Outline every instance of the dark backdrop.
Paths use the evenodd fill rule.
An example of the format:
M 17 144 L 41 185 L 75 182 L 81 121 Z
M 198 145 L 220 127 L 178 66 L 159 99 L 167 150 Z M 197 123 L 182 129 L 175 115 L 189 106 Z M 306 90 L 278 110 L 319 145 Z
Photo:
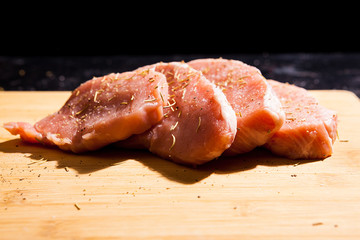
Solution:
M 256 6 L 227 6 L 223 8 L 215 6 L 206 14 L 199 15 L 203 8 L 192 9 L 192 4 L 180 9 L 168 8 L 163 11 L 153 11 L 145 7 L 135 8 L 120 6 L 110 6 L 104 11 L 94 8 L 90 11 L 80 8 L 72 11 L 56 12 L 48 8 L 36 14 L 28 11 L 24 18 L 15 18 L 19 13 L 6 20 L 1 31 L 0 64 L 0 87 L 6 90 L 73 90 L 81 83 L 93 77 L 113 72 L 129 71 L 141 66 L 161 61 L 176 61 L 207 57 L 219 57 L 237 59 L 258 67 L 265 77 L 296 84 L 309 89 L 348 89 L 360 96 L 360 38 L 358 32 L 356 15 L 350 11 L 352 7 L 334 6 L 330 8 L 316 8 L 310 5 L 296 6 L 288 6 L 275 11 L 266 6 L 262 7 Z M 10 25 L 5 23 L 17 19 Z

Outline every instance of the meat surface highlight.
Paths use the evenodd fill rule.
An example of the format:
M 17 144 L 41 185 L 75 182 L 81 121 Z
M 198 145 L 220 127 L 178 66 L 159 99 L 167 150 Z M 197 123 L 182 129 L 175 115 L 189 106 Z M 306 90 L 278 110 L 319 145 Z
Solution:
M 201 59 L 190 61 L 188 64 L 192 67 L 202 72 L 206 78 L 212 82 L 221 89 L 234 110 L 237 118 L 237 133 L 234 141 L 230 148 L 224 152 L 227 155 L 234 155 L 251 151 L 253 149 L 266 143 L 274 133 L 280 129 L 284 121 L 285 115 L 281 108 L 280 102 L 265 79 L 257 68 L 248 65 L 240 61 L 223 59 Z
M 133 136 L 128 139 L 117 144 L 118 146 L 127 147 L 143 147 L 147 148 L 152 152 L 164 158 L 180 163 L 192 165 L 199 165 L 218 157 L 232 144 L 236 133 L 236 117 L 234 112 L 223 93 L 205 78 L 200 71 L 195 70 L 184 63 L 173 62 L 171 63 L 161 63 L 144 67 L 147 68 L 153 68 L 157 71 L 165 74 L 169 87 L 167 106 L 164 107 L 164 118 L 156 125 L 145 133 Z
M 307 90 L 293 85 L 281 83 L 273 80 L 268 80 L 281 102 L 286 115 L 286 120 L 283 126 L 272 137 L 264 146 L 276 154 L 294 159 L 323 159 L 331 155 L 333 150 L 332 147 L 337 135 L 337 113 L 322 106 L 321 106 L 315 98 L 311 96 Z
M 147 130 L 162 119 L 163 115 L 163 106 L 167 103 L 162 99 L 167 99 L 168 95 L 168 87 L 165 76 L 151 69 L 145 69 L 132 72 L 114 73 L 101 77 L 94 78 L 84 83 L 72 92 L 71 96 L 59 111 L 39 121 L 33 127 L 30 123 L 14 122 L 4 124 L 5 128 L 14 135 L 19 134 L 24 141 L 35 143 L 39 142 L 48 145 L 55 145 L 64 150 L 69 150 L 75 152 L 82 152 L 90 150 L 95 150 L 114 142 L 125 139 L 134 134 L 139 134 Z

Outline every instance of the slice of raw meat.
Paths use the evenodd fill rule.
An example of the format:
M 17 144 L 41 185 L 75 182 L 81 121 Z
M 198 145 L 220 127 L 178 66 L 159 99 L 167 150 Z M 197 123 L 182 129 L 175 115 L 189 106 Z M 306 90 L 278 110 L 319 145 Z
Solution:
M 168 87 L 165 76 L 151 69 L 145 69 L 132 72 L 114 73 L 101 77 L 94 78 L 84 83 L 72 92 L 71 96 L 59 111 L 39 121 L 33 126 L 28 123 L 10 123 L 4 124 L 5 128 L 14 135 L 19 134 L 24 141 L 33 142 L 39 142 L 49 145 L 55 145 L 64 150 L 70 150 L 74 152 L 80 152 L 97 149 L 114 142 L 125 139 L 134 134 L 138 134 L 147 130 L 162 119 L 163 115 L 163 106 L 167 103 L 162 99 L 167 99 Z
M 253 149 L 266 143 L 269 139 L 282 125 L 284 121 L 284 112 L 282 111 L 280 102 L 265 79 L 257 68 L 250 66 L 240 61 L 223 59 L 200 59 L 191 61 L 187 64 L 196 69 L 202 71 L 206 78 L 212 82 L 222 90 L 235 111 L 237 118 L 237 133 L 234 141 L 230 148 L 224 152 L 227 155 L 234 155 L 251 151 Z
M 173 62 L 171 63 L 161 63 L 145 67 L 146 68 L 155 68 L 155 70 L 165 74 L 169 87 L 169 97 L 167 105 L 164 108 L 164 118 L 156 125 L 145 133 L 133 136 L 128 139 L 117 144 L 118 146 L 127 147 L 143 147 L 147 148 L 152 152 L 164 158 L 180 163 L 192 165 L 199 165 L 218 157 L 232 144 L 236 133 L 236 117 L 234 112 L 223 93 L 218 89 L 203 76 L 201 72 L 195 70 L 184 63 Z
M 332 154 L 332 145 L 336 139 L 337 123 L 337 114 L 333 111 L 321 106 L 318 102 L 307 90 L 293 85 L 281 83 L 273 80 L 268 81 L 279 98 L 286 115 L 286 120 L 283 126 L 272 137 L 264 146 L 276 154 L 294 159 L 324 159 Z

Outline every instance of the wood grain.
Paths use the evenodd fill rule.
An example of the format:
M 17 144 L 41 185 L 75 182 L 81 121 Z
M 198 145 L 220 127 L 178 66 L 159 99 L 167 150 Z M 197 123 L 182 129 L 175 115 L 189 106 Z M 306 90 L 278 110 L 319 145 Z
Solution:
M 322 104 L 337 111 L 339 115 L 339 138 L 335 144 L 334 155 L 322 161 L 295 161 L 277 157 L 262 148 L 250 153 L 230 158 L 220 158 L 196 169 L 175 164 L 159 158 L 145 151 L 127 151 L 109 147 L 99 151 L 78 155 L 63 152 L 58 149 L 26 144 L 0 127 L 0 239 L 360 239 L 360 101 L 354 94 L 346 91 L 312 91 Z M 0 125 L 9 121 L 27 121 L 33 123 L 59 109 L 70 94 L 69 92 L 0 92 Z

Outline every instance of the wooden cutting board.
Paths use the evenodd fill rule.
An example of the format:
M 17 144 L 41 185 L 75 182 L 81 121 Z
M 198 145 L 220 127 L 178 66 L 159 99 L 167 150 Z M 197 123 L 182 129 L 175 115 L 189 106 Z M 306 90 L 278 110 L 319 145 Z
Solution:
M 266 150 L 258 149 L 250 153 L 231 158 L 221 158 L 196 169 L 185 167 L 159 158 L 145 151 L 128 151 L 109 148 L 86 154 L 77 155 L 22 142 L 0 127 L 0 239 L 208 239 L 360 239 L 360 101 L 354 94 L 346 91 L 311 91 L 323 105 L 337 111 L 339 115 L 339 139 L 334 143 L 334 155 L 322 161 L 297 161 L 276 157 Z M 0 125 L 9 121 L 27 121 L 33 123 L 60 108 L 70 94 L 69 92 L 0 92 Z

